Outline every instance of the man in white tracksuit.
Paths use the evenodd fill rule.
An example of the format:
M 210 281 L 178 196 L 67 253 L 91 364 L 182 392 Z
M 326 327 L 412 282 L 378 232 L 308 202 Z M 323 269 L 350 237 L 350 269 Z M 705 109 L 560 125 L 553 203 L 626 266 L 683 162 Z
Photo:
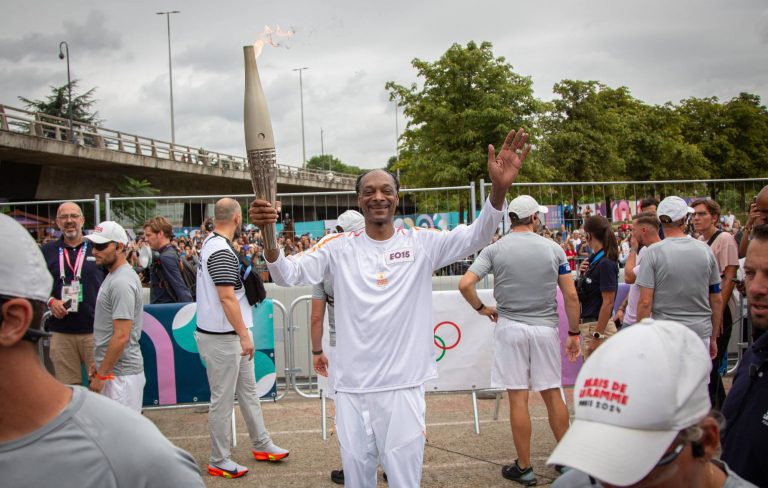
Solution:
M 526 145 L 527 135 L 521 130 L 509 133 L 499 154 L 489 145 L 488 168 L 492 183 L 490 196 L 476 221 L 471 226 L 460 226 L 449 232 L 417 228 L 394 228 L 394 213 L 398 203 L 399 184 L 393 175 L 383 170 L 373 170 L 359 177 L 357 183 L 358 204 L 365 218 L 365 230 L 328 236 L 309 250 L 290 257 L 280 256 L 278 249 L 265 249 L 265 257 L 274 282 L 283 286 L 321 283 L 328 273 L 333 276 L 336 320 L 336 421 L 346 485 L 357 487 L 376 487 L 376 468 L 380 459 L 392 487 L 416 487 L 420 485 L 425 438 L 425 419 L 424 382 L 437 376 L 433 342 L 431 300 L 433 272 L 488 245 L 503 215 L 505 193 L 515 179 L 530 148 Z M 268 202 L 256 199 L 252 204 L 249 214 L 253 223 L 261 227 L 275 224 L 278 213 Z

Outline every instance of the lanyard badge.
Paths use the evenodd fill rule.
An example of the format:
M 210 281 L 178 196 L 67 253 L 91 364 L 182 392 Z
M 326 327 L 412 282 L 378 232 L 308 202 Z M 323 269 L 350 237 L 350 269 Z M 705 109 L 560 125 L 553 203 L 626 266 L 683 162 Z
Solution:
M 69 255 L 61 246 L 59 249 L 59 256 L 60 278 L 62 282 L 62 300 L 68 312 L 77 312 L 79 305 L 83 300 L 84 296 L 81 281 L 82 271 L 87 251 L 87 242 L 84 242 L 73 266 L 72 264 Z M 68 285 L 66 274 L 65 261 L 67 266 L 72 272 L 73 277 Z

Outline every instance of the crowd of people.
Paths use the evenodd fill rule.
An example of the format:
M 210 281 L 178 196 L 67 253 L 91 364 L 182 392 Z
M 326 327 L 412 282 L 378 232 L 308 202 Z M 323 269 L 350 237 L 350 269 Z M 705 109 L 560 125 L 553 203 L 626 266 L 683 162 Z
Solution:
M 332 473 L 332 481 L 355 487 L 376 487 L 376 469 L 381 464 L 392 487 L 419 487 L 426 439 L 424 382 L 436 376 L 431 309 L 419 305 L 431 301 L 433 274 L 466 256 L 480 252 L 459 283 L 459 290 L 469 306 L 495 323 L 492 385 L 507 390 L 516 460 L 502 468 L 502 477 L 530 486 L 537 483 L 530 451 L 532 430 L 528 407 L 529 391 L 541 392 L 557 446 L 548 461 L 562 474 L 553 487 L 620 486 L 768 486 L 768 471 L 760 458 L 768 444 L 766 430 L 768 330 L 768 186 L 753 201 L 740 243 L 724 228 L 720 206 L 710 198 L 688 202 L 676 196 L 644 201 L 639 213 L 617 227 L 603 216 L 588 215 L 579 229 L 545 231 L 540 221 L 547 209 L 525 194 L 506 204 L 505 198 L 528 154 L 527 133 L 511 130 L 498 154 L 490 145 L 487 165 L 493 188 L 474 223 L 447 231 L 394 228 L 399 186 L 396 176 L 378 169 L 359 176 L 356 187 L 360 212 L 342 215 L 337 231 L 318 240 L 286 234 L 271 242 L 257 230 L 247 230 L 239 203 L 227 197 L 216 202 L 213 221 L 204 223 L 199 234 L 176 237 L 165 217 L 150 218 L 135 240 L 116 222 L 102 222 L 86 236 L 81 208 L 70 201 L 59 206 L 56 219 L 62 237 L 39 248 L 18 223 L 1 215 L 0 308 L 0 389 L 15 394 L 0 396 L 0 467 L 9 486 L 45 486 L 55 478 L 59 486 L 101 486 L 106 478 L 124 486 L 204 485 L 193 457 L 171 444 L 140 412 L 145 378 L 138 340 L 142 330 L 143 280 L 153 303 L 197 301 L 196 339 L 212 393 L 208 424 L 212 450 L 206 471 L 212 476 L 237 479 L 249 470 L 231 457 L 230 415 L 236 393 L 247 427 L 255 460 L 282 461 L 290 453 L 273 442 L 263 421 L 254 375 L 251 307 L 264 297 L 249 288 L 249 268 L 260 265 L 279 286 L 313 285 L 312 348 L 315 371 L 330 378 L 343 468 Z M 734 288 L 747 297 L 755 341 L 743 357 L 728 395 L 721 380 L 731 326 L 742 314 L 729 303 Z M 575 419 L 572 425 L 561 392 L 561 344 L 555 295 L 561 289 L 569 328 L 563 347 L 569 361 L 585 358 L 574 387 Z M 253 200 L 247 218 L 260 229 L 275 225 L 279 213 L 269 202 Z M 49 334 L 55 380 L 38 360 L 36 341 Z M 495 305 L 482 303 L 476 290 L 479 280 L 493 274 Z M 331 351 L 322 351 L 322 314 L 333 306 Z M 621 264 L 631 290 L 622 304 L 616 301 Z M 494 239 L 505 213 L 510 218 L 510 232 Z M 194 287 L 189 286 L 187 263 L 195 272 Z M 87 371 L 88 391 L 82 387 L 81 367 Z M 90 469 L 63 469 L 76 464 Z M 46 308 L 52 317 L 43 324 Z

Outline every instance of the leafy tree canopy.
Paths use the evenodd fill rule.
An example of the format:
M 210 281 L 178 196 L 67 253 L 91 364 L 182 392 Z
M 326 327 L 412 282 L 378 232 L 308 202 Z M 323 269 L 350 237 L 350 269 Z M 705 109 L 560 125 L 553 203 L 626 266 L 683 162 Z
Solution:
M 409 122 L 401 137 L 400 159 L 392 169 L 402 169 L 403 183 L 411 187 L 464 184 L 487 175 L 487 144 L 499 146 L 511 128 L 520 127 L 531 129 L 540 104 L 534 97 L 530 78 L 517 74 L 504 58 L 494 56 L 491 42 L 470 42 L 465 46 L 454 44 L 439 60 L 432 62 L 416 59 L 411 62 L 422 81 L 421 87 L 413 84 L 408 88 L 391 81 L 386 84 L 391 100 L 398 100 Z
M 114 201 L 112 204 L 112 209 L 119 218 L 121 223 L 127 227 L 139 227 L 147 220 L 155 215 L 155 210 L 157 205 L 156 200 L 150 198 L 159 194 L 160 190 L 153 187 L 151 181 L 144 179 L 138 180 L 125 175 L 123 179 L 115 184 L 115 196 L 124 197 L 148 197 L 140 200 Z
M 57 87 L 51 86 L 51 93 L 41 100 L 33 100 L 19 96 L 18 98 L 26 104 L 26 109 L 65 119 L 69 119 L 69 98 L 68 83 Z M 74 121 L 96 126 L 100 125 L 104 122 L 98 116 L 98 112 L 93 109 L 96 101 L 93 97 L 96 89 L 95 87 L 82 94 L 77 93 L 78 80 L 72 80 L 71 84 L 72 88 L 72 101 L 71 108 L 73 121 Z
M 355 175 L 358 175 L 365 171 L 359 167 L 342 163 L 339 159 L 330 154 L 324 155 L 316 155 L 310 158 L 307 162 L 307 168 L 317 170 L 331 171 Z

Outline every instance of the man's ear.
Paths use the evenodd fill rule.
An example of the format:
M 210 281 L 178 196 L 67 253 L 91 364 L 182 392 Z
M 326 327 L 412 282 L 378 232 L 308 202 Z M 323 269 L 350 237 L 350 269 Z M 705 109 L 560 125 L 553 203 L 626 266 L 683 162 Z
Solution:
M 717 421 L 711 417 L 707 417 L 699 424 L 703 431 L 703 435 L 699 442 L 701 445 L 704 452 L 704 458 L 709 459 L 716 458 L 720 445 L 720 434 Z
M 0 346 L 7 347 L 13 346 L 21 340 L 29 327 L 32 320 L 33 314 L 32 306 L 28 300 L 20 298 L 13 298 L 4 303 L 0 311 L 2 314 L 2 323 L 0 323 Z

